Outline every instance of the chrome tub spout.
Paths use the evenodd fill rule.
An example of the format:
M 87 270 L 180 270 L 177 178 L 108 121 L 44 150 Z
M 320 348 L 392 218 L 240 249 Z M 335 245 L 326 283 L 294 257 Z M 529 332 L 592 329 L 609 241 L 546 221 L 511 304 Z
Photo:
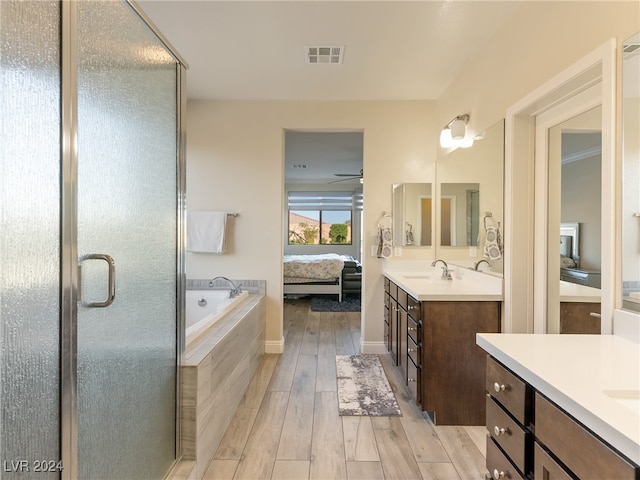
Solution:
M 222 276 L 218 276 L 209 281 L 209 287 L 213 286 L 216 280 L 221 279 L 226 281 L 230 286 L 229 298 L 233 298 L 237 296 L 241 293 L 242 293 L 241 284 L 236 285 L 236 284 L 226 277 Z

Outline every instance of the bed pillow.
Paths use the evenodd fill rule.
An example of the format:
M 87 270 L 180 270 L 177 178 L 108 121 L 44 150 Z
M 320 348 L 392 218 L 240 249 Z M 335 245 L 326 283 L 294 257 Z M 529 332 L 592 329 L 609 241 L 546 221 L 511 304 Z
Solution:
M 560 262 L 561 268 L 573 268 L 577 267 L 575 262 L 572 258 L 565 256 L 561 255 Z

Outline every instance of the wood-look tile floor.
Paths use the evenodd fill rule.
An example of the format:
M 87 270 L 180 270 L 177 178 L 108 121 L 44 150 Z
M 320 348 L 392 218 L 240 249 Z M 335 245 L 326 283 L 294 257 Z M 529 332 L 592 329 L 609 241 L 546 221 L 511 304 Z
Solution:
M 285 300 L 284 311 L 285 350 L 282 355 L 266 354 L 205 475 L 206 480 L 310 479 L 331 480 L 421 479 L 468 480 L 485 478 L 485 427 L 435 426 L 425 418 L 409 398 L 388 355 L 380 355 L 383 365 L 402 411 L 402 417 L 342 417 L 338 415 L 336 383 L 335 355 L 360 353 L 360 313 L 310 312 L 308 300 Z

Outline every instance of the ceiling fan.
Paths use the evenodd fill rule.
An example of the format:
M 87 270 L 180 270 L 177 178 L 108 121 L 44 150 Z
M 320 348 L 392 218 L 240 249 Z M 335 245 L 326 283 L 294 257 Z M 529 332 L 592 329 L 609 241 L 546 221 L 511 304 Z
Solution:
M 355 179 L 359 179 L 361 184 L 363 181 L 363 169 L 361 169 L 359 174 L 349 174 L 335 173 L 334 176 L 341 177 L 346 177 L 341 179 L 340 179 L 328 182 L 329 184 L 347 181 Z

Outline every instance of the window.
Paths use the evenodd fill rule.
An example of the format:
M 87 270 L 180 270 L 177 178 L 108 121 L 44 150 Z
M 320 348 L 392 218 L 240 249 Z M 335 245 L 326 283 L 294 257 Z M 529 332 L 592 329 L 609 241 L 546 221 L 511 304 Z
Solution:
M 288 244 L 293 245 L 352 245 L 352 213 L 354 209 L 361 209 L 361 193 L 357 192 L 288 192 L 288 210 L 289 214 L 288 225 Z

